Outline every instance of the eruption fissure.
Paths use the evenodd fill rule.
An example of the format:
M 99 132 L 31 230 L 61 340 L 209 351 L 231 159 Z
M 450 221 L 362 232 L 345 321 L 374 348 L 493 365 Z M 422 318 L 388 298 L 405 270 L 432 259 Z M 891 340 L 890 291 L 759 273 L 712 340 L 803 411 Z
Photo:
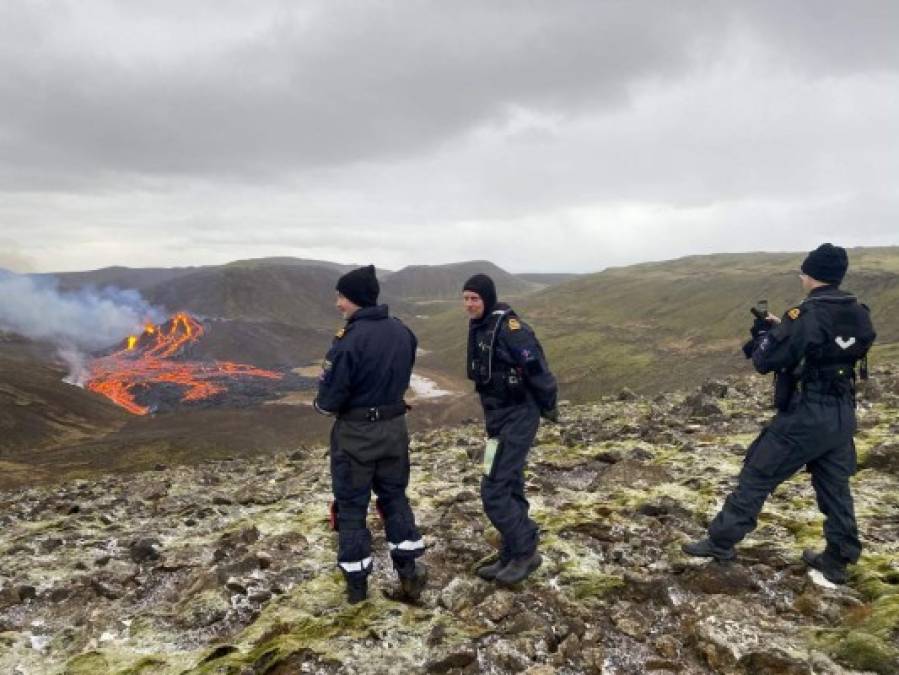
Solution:
M 203 325 L 187 313 L 181 312 L 173 316 L 165 323 L 158 326 L 148 323 L 141 334 L 129 336 L 118 351 L 96 359 L 90 365 L 91 374 L 87 386 L 90 390 L 103 395 L 133 414 L 146 415 L 151 411 L 151 406 L 142 404 L 139 399 L 155 386 L 176 385 L 183 389 L 180 395 L 181 402 L 196 402 L 227 391 L 229 381 L 238 378 L 262 378 L 280 381 L 284 376 L 279 372 L 257 368 L 250 365 L 224 361 L 193 361 L 184 359 L 186 349 L 197 342 L 205 333 Z

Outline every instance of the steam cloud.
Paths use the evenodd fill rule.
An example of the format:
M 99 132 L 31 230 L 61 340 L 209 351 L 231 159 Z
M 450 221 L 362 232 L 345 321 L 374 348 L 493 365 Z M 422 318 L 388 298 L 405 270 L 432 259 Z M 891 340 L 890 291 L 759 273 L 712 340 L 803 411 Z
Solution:
M 148 304 L 137 291 L 109 287 L 101 289 L 89 288 L 71 292 L 60 292 L 54 279 L 37 279 L 33 277 L 18 275 L 0 270 L 0 329 L 14 332 L 33 339 L 51 341 L 59 347 L 59 355 L 69 366 L 70 372 L 66 380 L 74 384 L 83 384 L 88 372 L 82 352 L 104 348 L 140 331 L 147 321 L 160 322 L 164 317 L 162 312 Z

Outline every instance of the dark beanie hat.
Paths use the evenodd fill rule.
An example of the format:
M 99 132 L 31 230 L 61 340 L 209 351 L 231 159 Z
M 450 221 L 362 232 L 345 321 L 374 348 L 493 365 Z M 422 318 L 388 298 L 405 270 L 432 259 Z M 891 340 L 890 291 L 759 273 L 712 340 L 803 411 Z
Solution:
M 819 281 L 838 285 L 842 282 L 848 268 L 848 256 L 844 248 L 825 243 L 810 253 L 802 264 L 801 271 L 805 274 Z
M 483 300 L 485 307 L 485 314 L 489 313 L 497 303 L 497 295 L 495 285 L 492 279 L 485 274 L 475 274 L 466 281 L 463 287 L 463 291 L 471 291 L 477 293 Z
M 360 307 L 376 306 L 380 289 L 378 280 L 375 275 L 375 269 L 373 264 L 350 271 L 338 280 L 336 288 L 342 295 Z

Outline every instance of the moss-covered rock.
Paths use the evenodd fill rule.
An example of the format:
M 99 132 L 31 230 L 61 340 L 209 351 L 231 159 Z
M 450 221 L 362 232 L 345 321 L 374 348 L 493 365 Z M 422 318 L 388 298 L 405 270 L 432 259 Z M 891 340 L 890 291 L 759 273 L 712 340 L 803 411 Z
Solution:
M 684 672 L 827 672 L 831 658 L 849 668 L 894 672 L 899 594 L 899 477 L 871 467 L 858 472 L 852 484 L 865 554 L 851 570 L 850 584 L 842 589 L 815 584 L 800 563 L 801 549 L 823 545 L 822 521 L 807 474 L 802 473 L 780 486 L 764 507 L 757 530 L 738 546 L 739 560 L 730 567 L 686 557 L 679 548 L 683 541 L 700 537 L 735 483 L 745 451 L 768 416 L 766 382 L 731 380 L 717 404 L 722 414 L 702 421 L 684 421 L 676 412 L 683 395 L 565 407 L 565 426 L 541 428 L 526 475 L 530 514 L 540 525 L 543 565 L 515 591 L 500 590 L 473 575 L 477 565 L 495 555 L 499 540 L 482 510 L 478 490 L 483 429 L 478 425 L 421 432 L 413 437 L 414 464 L 409 494 L 428 548 L 429 585 L 416 606 L 396 601 L 397 582 L 385 544 L 382 523 L 372 511 L 374 569 L 367 602 L 346 605 L 343 579 L 335 567 L 336 536 L 326 525 L 331 483 L 324 448 L 268 458 L 240 459 L 2 494 L 5 542 L 0 548 L 0 587 L 35 589 L 22 601 L 0 610 L 0 673 L 19 667 L 27 672 L 205 674 L 422 671 L 445 672 L 454 668 L 575 672 L 677 670 Z M 861 407 L 866 451 L 885 444 L 899 422 L 886 400 Z M 160 559 L 132 563 L 127 544 L 146 536 L 159 539 Z M 235 499 L 238 489 L 265 491 L 265 499 Z M 122 579 L 112 593 L 100 593 L 108 580 Z
M 878 637 L 862 631 L 851 631 L 836 644 L 833 652 L 836 659 L 847 666 L 858 670 L 871 671 L 885 675 L 894 675 L 899 672 L 899 651 Z

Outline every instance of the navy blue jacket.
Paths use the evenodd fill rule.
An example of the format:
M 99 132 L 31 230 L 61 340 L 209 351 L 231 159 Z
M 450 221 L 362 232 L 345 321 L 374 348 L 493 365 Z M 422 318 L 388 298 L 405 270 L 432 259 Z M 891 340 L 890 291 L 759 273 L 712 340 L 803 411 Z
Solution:
M 358 309 L 335 337 L 323 363 L 315 405 L 317 409 L 327 413 L 341 413 L 354 408 L 382 406 L 401 403 L 409 384 L 417 347 L 417 338 L 400 320 L 389 316 L 386 304 Z

